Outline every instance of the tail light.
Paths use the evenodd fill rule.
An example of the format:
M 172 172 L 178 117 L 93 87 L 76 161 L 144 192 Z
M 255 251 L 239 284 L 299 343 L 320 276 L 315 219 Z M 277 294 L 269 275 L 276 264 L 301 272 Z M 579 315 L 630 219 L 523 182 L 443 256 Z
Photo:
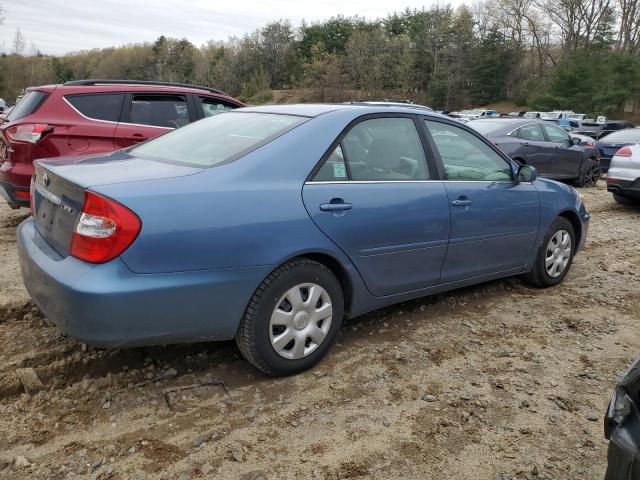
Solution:
M 624 157 L 630 157 L 632 156 L 632 152 L 630 148 L 627 146 L 620 148 L 615 154 L 615 156 Z
M 34 218 L 36 217 L 35 206 L 35 176 L 34 174 L 31 178 L 29 194 L 30 194 L 30 206 L 31 214 Z
M 75 226 L 71 241 L 70 254 L 79 259 L 91 263 L 105 263 L 112 260 L 120 255 L 128 248 L 138 235 L 141 229 L 141 222 L 137 215 L 130 210 L 114 200 L 104 197 L 93 192 L 87 190 L 81 215 Z
M 13 142 L 22 142 L 35 144 L 39 141 L 54 128 L 47 124 L 38 124 L 40 123 L 32 124 L 28 123 L 26 124 L 22 124 L 9 127 L 4 132 L 8 139 Z

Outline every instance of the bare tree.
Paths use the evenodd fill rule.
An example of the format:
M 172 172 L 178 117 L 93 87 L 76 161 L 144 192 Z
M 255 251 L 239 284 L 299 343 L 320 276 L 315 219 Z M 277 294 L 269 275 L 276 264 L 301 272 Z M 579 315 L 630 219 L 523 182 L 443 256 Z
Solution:
M 640 50 L 640 0 L 618 0 L 618 7 L 620 18 L 620 26 L 618 38 L 618 48 L 632 53 Z
M 13 53 L 17 55 L 22 55 L 24 51 L 26 43 L 25 39 L 20 29 L 17 29 L 14 36 L 13 45 Z

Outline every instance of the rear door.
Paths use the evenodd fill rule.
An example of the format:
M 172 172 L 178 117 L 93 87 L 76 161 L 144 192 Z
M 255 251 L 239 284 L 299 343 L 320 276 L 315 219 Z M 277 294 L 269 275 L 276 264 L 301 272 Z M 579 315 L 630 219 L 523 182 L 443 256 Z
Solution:
M 548 176 L 556 178 L 574 178 L 578 176 L 581 168 L 583 157 L 583 147 L 573 145 L 572 139 L 564 130 L 554 125 L 544 123 L 543 128 L 545 132 L 548 143 L 551 156 L 549 164 L 549 170 L 543 173 Z
M 198 119 L 187 94 L 145 93 L 131 93 L 126 96 L 122 116 L 115 133 L 115 143 L 117 148 L 124 148 L 150 139 L 185 125 Z
M 377 296 L 386 296 L 433 286 L 439 282 L 449 234 L 449 207 L 446 192 L 441 181 L 432 179 L 436 171 L 432 156 L 425 157 L 424 143 L 427 139 L 419 129 L 413 116 L 399 116 L 376 115 L 363 117 L 339 137 L 303 189 L 303 198 L 306 208 L 316 225 L 348 255 L 362 276 L 370 292 Z
M 68 127 L 66 141 L 69 151 L 74 154 L 88 154 L 108 152 L 115 150 L 114 136 L 123 107 L 125 93 L 100 93 L 98 94 L 86 94 L 66 95 L 63 100 L 79 115 L 81 119 Z

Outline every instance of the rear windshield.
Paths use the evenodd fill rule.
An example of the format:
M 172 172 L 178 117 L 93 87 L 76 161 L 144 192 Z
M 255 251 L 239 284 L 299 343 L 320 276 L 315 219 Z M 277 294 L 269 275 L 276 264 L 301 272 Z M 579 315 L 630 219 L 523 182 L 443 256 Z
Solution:
M 503 121 L 496 121 L 488 120 L 482 119 L 484 120 L 471 121 L 466 124 L 471 127 L 478 132 L 484 135 L 489 134 L 502 128 L 506 125 Z
M 613 132 L 606 136 L 603 141 L 608 142 L 633 143 L 640 142 L 640 128 L 635 128 L 633 129 L 629 129 Z
M 16 105 L 11 111 L 7 117 L 7 122 L 10 122 L 32 114 L 42 105 L 49 95 L 48 93 L 39 91 L 29 91 Z
M 267 143 L 305 121 L 306 117 L 263 113 L 239 112 L 227 112 L 193 123 L 138 146 L 130 150 L 134 155 L 148 159 L 206 168 L 234 160 Z

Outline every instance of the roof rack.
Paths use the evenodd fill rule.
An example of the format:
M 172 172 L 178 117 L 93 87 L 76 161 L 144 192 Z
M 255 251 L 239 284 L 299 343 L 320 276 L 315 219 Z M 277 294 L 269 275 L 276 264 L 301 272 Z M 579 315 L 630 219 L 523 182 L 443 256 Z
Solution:
M 208 87 L 181 83 L 155 81 L 133 80 L 120 80 L 98 79 L 89 79 L 85 80 L 81 80 L 69 81 L 63 84 L 65 86 L 80 86 L 103 85 L 146 85 L 161 86 L 174 87 L 189 88 L 207 91 L 213 93 L 228 96 L 228 94 L 220 90 Z

